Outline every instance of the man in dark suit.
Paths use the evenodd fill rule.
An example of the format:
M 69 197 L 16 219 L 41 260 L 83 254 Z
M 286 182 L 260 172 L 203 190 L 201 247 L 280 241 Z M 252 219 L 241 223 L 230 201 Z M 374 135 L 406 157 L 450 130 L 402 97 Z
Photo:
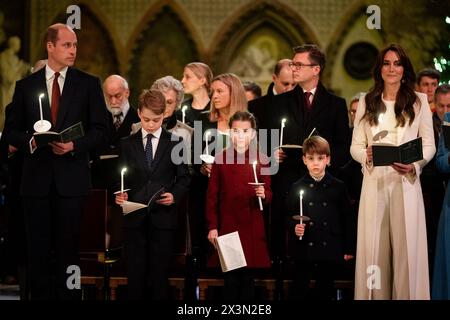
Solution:
M 146 298 L 147 279 L 151 281 L 151 299 L 156 300 L 167 300 L 169 296 L 168 270 L 174 242 L 174 234 L 176 227 L 177 213 L 176 206 L 188 190 L 190 179 L 187 163 L 180 152 L 183 143 L 181 138 L 173 135 L 162 127 L 166 105 L 164 96 L 160 91 L 151 89 L 143 92 L 139 97 L 138 112 L 141 122 L 141 129 L 129 137 L 122 140 L 120 146 L 120 159 L 121 167 L 127 167 L 124 188 L 130 188 L 129 192 L 116 195 L 116 204 L 122 204 L 126 200 L 143 204 L 147 204 L 158 191 L 164 188 L 160 198 L 150 203 L 149 207 L 130 213 L 124 217 L 125 245 L 127 260 L 128 290 L 128 298 L 133 300 Z
M 117 146 L 120 139 L 129 135 L 130 136 L 132 124 L 140 121 L 140 120 L 135 109 L 130 107 L 129 100 L 128 100 L 130 93 L 128 82 L 122 77 L 118 75 L 111 75 L 103 82 L 103 89 L 107 107 L 112 116 L 113 131 L 111 135 L 110 146 L 111 149 L 115 149 Z M 116 155 L 118 151 L 111 150 Z
M 112 204 L 114 197 L 110 197 L 115 190 L 113 189 L 116 179 L 119 174 L 120 170 L 118 166 L 118 154 L 119 156 L 118 145 L 121 138 L 129 136 L 132 130 L 132 124 L 140 121 L 135 109 L 131 107 L 128 100 L 130 92 L 127 80 L 118 75 L 112 75 L 107 77 L 103 84 L 103 91 L 108 111 L 108 143 L 95 151 L 95 155 L 93 157 L 92 170 L 93 188 L 108 189 L 108 195 L 109 203 Z
M 347 111 L 345 100 L 330 93 L 320 81 L 320 76 L 323 72 L 325 65 L 325 56 L 316 45 L 305 45 L 294 48 L 294 56 L 290 65 L 294 79 L 297 85 L 294 89 L 283 94 L 274 96 L 271 105 L 253 106 L 253 100 L 249 105 L 249 110 L 253 109 L 259 125 L 259 129 L 272 129 L 279 130 L 282 119 L 286 119 L 283 135 L 283 144 L 290 144 L 301 145 L 315 127 L 319 134 L 329 142 L 331 149 L 331 173 L 333 174 L 350 159 L 349 151 L 350 135 Z M 293 152 L 286 149 L 273 149 L 279 146 L 277 141 L 267 142 L 269 154 L 273 154 L 274 158 L 279 164 L 278 172 L 272 178 L 273 197 L 271 215 L 271 251 L 275 260 L 284 256 L 285 252 L 285 234 L 283 221 L 285 214 L 285 199 L 291 185 L 306 173 L 306 168 L 301 161 L 301 152 Z
M 26 248 L 24 219 L 22 205 L 22 201 L 20 195 L 20 180 L 17 178 L 22 174 L 23 154 L 14 147 L 8 144 L 8 135 L 10 130 L 11 114 L 11 103 L 5 107 L 5 122 L 0 141 L 0 162 L 2 173 L 6 170 L 4 183 L 7 187 L 4 189 L 5 203 L 5 207 L 7 211 L 7 231 L 5 256 L 6 274 L 4 282 L 7 284 L 13 284 L 19 279 L 21 294 L 21 298 L 26 298 L 25 291 L 25 285 L 24 269 L 26 257 Z
M 258 112 L 261 115 L 260 111 L 262 111 L 269 114 L 271 107 L 273 108 L 273 97 L 279 94 L 287 92 L 291 90 L 295 87 L 296 83 L 294 81 L 292 71 L 289 65 L 292 61 L 289 59 L 282 59 L 277 62 L 274 68 L 274 72 L 272 75 L 272 82 L 269 86 L 266 95 L 257 99 L 249 105 L 249 112 L 255 113 L 257 108 L 263 109 Z
M 81 297 L 77 281 L 73 279 L 73 266 L 79 266 L 78 251 L 81 219 L 85 199 L 91 188 L 89 161 L 89 152 L 105 141 L 107 112 L 100 84 L 99 79 L 72 67 L 76 59 L 77 43 L 77 36 L 71 28 L 63 24 L 55 24 L 48 28 L 45 37 L 48 60 L 46 67 L 24 79 L 17 82 L 11 108 L 12 112 L 11 130 L 9 134 L 8 142 L 23 152 L 24 156 L 21 185 L 21 192 L 24 202 L 25 221 L 27 229 L 29 278 L 31 299 L 76 299 Z M 59 132 L 79 122 L 82 123 L 85 133 L 83 137 L 66 143 L 52 142 L 48 146 L 37 148 L 33 135 L 35 122 L 40 119 L 40 110 L 38 97 L 44 94 L 42 101 L 43 118 L 52 122 L 52 131 Z M 51 269 L 52 251 L 55 259 L 55 276 L 53 279 Z

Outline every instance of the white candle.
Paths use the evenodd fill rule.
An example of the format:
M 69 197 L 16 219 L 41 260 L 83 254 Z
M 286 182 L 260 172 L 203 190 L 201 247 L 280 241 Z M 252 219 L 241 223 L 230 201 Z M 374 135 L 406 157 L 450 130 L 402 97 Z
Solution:
M 303 214 L 303 207 L 302 203 L 303 199 L 303 192 L 305 191 L 301 190 L 300 193 L 300 224 L 303 224 L 303 218 L 302 220 Z M 301 237 L 300 235 L 299 240 L 302 240 L 302 236 Z
M 281 126 L 280 141 L 280 147 L 282 146 L 283 142 L 283 130 L 285 126 L 286 119 L 284 117 L 281 122 Z
M 42 105 L 42 101 L 41 101 L 44 96 L 45 96 L 44 93 L 41 93 L 39 96 L 39 100 L 40 114 L 41 126 L 43 126 L 43 114 Z
M 182 109 L 182 122 L 185 123 L 185 113 L 187 109 L 187 106 L 183 106 Z
M 258 182 L 256 171 L 257 162 L 256 159 L 253 163 L 253 170 L 255 181 L 255 183 L 259 183 Z M 260 207 L 260 211 L 263 211 L 263 208 L 262 201 L 261 197 L 258 197 L 259 207 Z M 258 185 L 257 186 L 258 188 Z
M 255 183 L 258 183 L 257 175 L 256 173 L 256 169 L 257 161 L 254 161 L 253 164 L 253 170 L 255 181 Z
M 121 173 L 121 192 L 123 195 L 124 191 L 124 175 L 127 169 L 128 168 L 122 168 Z
M 209 137 L 210 133 L 208 130 L 205 135 L 206 145 L 206 154 L 209 155 L 208 145 L 209 143 Z
M 303 198 L 303 192 L 305 191 L 301 190 L 299 196 L 300 194 L 300 217 L 304 216 L 303 215 L 303 208 L 302 204 Z

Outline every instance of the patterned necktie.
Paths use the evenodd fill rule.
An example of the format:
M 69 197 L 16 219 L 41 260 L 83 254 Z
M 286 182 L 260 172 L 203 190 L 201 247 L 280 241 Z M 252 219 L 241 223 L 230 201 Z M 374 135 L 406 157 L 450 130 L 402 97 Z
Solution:
M 58 81 L 58 78 L 60 74 L 59 72 L 55 72 L 54 74 L 54 78 L 52 87 L 52 91 L 51 112 L 51 116 L 53 125 L 55 126 L 57 121 L 57 116 L 59 108 L 60 93 L 60 89 Z
M 312 102 L 311 104 L 310 97 L 313 94 L 310 92 L 304 92 L 306 106 L 308 110 L 311 110 Z
M 148 134 L 147 136 L 147 140 L 145 148 L 145 154 L 147 162 L 148 167 L 151 168 L 151 166 L 153 159 L 153 155 L 152 138 L 154 137 L 153 134 Z
M 118 113 L 120 114 L 115 114 L 114 117 L 114 125 L 116 129 L 117 130 L 118 130 L 122 122 L 121 120 L 122 114 L 122 112 Z

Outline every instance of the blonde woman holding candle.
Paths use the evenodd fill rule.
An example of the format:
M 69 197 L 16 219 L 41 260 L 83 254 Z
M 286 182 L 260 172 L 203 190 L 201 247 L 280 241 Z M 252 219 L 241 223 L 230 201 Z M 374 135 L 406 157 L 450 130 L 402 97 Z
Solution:
M 212 93 L 211 110 L 207 112 L 202 113 L 200 117 L 202 128 L 201 136 L 202 138 L 202 153 L 208 152 L 208 154 L 213 156 L 231 145 L 230 140 L 228 120 L 235 112 L 240 111 L 247 110 L 247 102 L 243 86 L 239 78 L 236 75 L 229 73 L 219 75 L 213 79 L 211 87 Z M 206 192 L 208 184 L 208 177 L 211 172 L 211 164 L 205 163 L 200 159 L 200 154 L 193 152 L 193 161 L 194 173 L 190 195 L 190 210 L 196 214 L 198 220 L 193 225 L 197 230 L 193 230 L 193 245 L 196 246 L 195 242 L 197 241 L 199 248 L 198 248 L 200 264 L 205 263 L 206 253 L 208 249 L 208 244 L 205 240 L 204 235 L 206 231 L 205 217 L 205 213 Z M 193 144 L 195 152 L 195 145 L 201 143 L 195 140 Z M 199 135 L 196 131 L 194 138 Z
M 214 78 L 211 86 L 212 92 L 212 97 L 211 110 L 208 112 L 201 115 L 200 120 L 202 120 L 203 132 L 209 131 L 213 141 L 210 145 L 210 150 L 214 150 L 216 153 L 224 149 L 229 146 L 229 119 L 235 112 L 240 111 L 247 110 L 247 102 L 242 83 L 238 77 L 230 72 L 225 74 L 222 74 Z M 210 174 L 211 166 L 210 164 L 203 164 L 201 171 L 204 175 Z
M 229 300 L 252 300 L 254 296 L 254 276 L 252 268 L 269 268 L 270 264 L 264 224 L 264 213 L 261 209 L 259 203 L 267 206 L 273 196 L 270 187 L 270 175 L 264 175 L 263 168 L 268 166 L 268 158 L 262 154 L 258 153 L 256 141 L 256 124 L 254 116 L 245 110 L 236 113 L 230 118 L 231 136 L 232 146 L 217 154 L 213 165 L 207 193 L 206 214 L 208 229 L 208 239 L 213 246 L 217 237 L 231 232 L 238 231 L 247 263 L 247 268 L 233 270 L 224 274 L 224 299 Z M 213 252 L 209 260 L 209 266 L 218 266 L 217 252 Z M 256 181 L 264 184 L 257 184 Z

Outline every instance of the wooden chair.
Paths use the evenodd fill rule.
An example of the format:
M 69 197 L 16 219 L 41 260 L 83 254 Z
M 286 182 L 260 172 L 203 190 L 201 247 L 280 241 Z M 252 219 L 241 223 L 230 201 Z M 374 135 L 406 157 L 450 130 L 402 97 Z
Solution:
M 121 215 L 120 208 L 108 208 L 107 199 L 107 189 L 93 189 L 88 199 L 84 212 L 81 226 L 80 249 L 80 257 L 82 268 L 82 281 L 99 274 L 98 266 L 102 266 L 103 286 L 103 299 L 110 300 L 111 296 L 110 287 L 110 276 L 112 265 L 120 259 L 122 252 Z

